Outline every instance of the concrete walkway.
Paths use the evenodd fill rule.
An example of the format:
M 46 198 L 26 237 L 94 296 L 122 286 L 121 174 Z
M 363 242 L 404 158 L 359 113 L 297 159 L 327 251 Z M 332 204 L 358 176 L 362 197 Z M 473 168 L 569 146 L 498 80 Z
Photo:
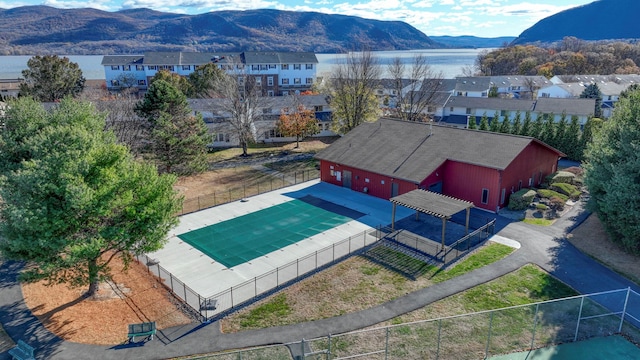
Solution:
M 517 241 L 521 247 L 508 257 L 490 265 L 447 281 L 420 290 L 384 304 L 369 309 L 332 318 L 293 325 L 231 334 L 220 334 L 218 323 L 204 324 L 193 324 L 161 331 L 155 340 L 142 345 L 96 346 L 65 342 L 49 333 L 26 308 L 16 276 L 19 266 L 14 263 L 6 263 L 0 266 L 0 321 L 13 339 L 23 339 L 37 347 L 38 359 L 158 359 L 270 344 L 285 343 L 356 330 L 379 323 L 420 308 L 433 302 L 497 278 L 530 263 L 535 263 L 582 294 L 630 287 L 640 293 L 640 287 L 601 265 L 580 252 L 564 239 L 565 235 L 588 216 L 583 210 L 581 204 L 577 204 L 568 214 L 549 227 L 541 227 L 513 221 L 498 216 L 497 229 L 501 241 Z M 6 352 L 0 355 L 0 360 L 9 358 Z

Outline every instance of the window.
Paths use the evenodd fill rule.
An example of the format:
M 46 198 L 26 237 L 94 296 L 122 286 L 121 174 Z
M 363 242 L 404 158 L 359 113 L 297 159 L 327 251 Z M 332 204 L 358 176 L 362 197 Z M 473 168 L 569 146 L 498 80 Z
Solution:
M 301 78 L 294 78 L 294 84 L 301 84 Z
M 267 93 L 268 96 L 273 97 L 274 95 L 274 91 L 272 90 L 268 90 Z
M 450 107 L 450 112 L 453 112 L 454 111 L 454 107 Z
M 466 108 L 465 113 L 465 114 L 469 115 L 472 114 L 472 109 L 470 108 Z
M 487 95 L 487 92 L 482 92 L 481 95 L 481 97 L 487 97 L 488 93 Z
M 503 118 L 506 114 L 506 110 L 500 110 L 500 116 L 503 116 Z
M 314 110 L 315 112 L 319 112 L 323 111 L 323 106 L 321 105 L 316 105 L 315 107 L 314 105 Z
M 118 70 L 120 69 L 118 65 L 112 65 L 111 68 L 111 70 Z
M 116 86 L 115 87 L 119 86 L 119 81 L 117 80 L 111 80 L 111 82 L 112 86 Z
M 151 66 L 148 66 L 148 70 L 157 70 L 157 66 L 153 65 L 149 65 Z
M 262 80 L 261 82 L 262 78 L 260 76 L 256 76 L 255 79 L 255 85 L 260 86 L 262 85 Z
M 313 78 L 306 78 L 306 84 L 313 84 Z
M 189 65 L 182 65 L 182 70 L 191 70 L 191 66 Z
M 268 67 L 270 69 L 276 69 L 276 65 L 274 64 L 269 64 Z
M 144 66 L 142 65 L 136 65 L 136 70 L 138 71 L 142 71 L 144 70 Z
M 130 71 L 131 69 L 130 65 L 123 65 L 123 70 L 126 71 Z
M 482 196 L 481 203 L 483 204 L 487 204 L 488 202 L 489 190 L 485 188 L 483 188 L 482 191 Z
M 274 78 L 272 76 L 268 76 L 270 77 L 267 77 L 267 85 L 269 86 L 273 86 L 274 84 Z
M 229 134 L 219 133 L 218 134 L 214 134 L 214 142 L 228 142 L 230 141 Z
M 289 94 L 289 92 L 287 91 L 283 91 L 282 94 L 284 96 L 288 96 Z
M 500 204 L 504 204 L 506 195 L 506 190 L 504 187 L 501 192 L 501 197 Z
M 146 84 L 146 80 L 138 80 L 138 85 L 145 86 Z
M 272 112 L 272 108 L 268 107 L 270 108 L 263 108 L 262 110 L 263 114 L 270 114 Z
M 281 67 L 282 70 L 287 70 L 289 69 L 289 65 L 287 64 L 282 64 Z
M 162 68 L 161 69 L 170 71 L 174 71 L 174 66 L 172 65 L 164 65 L 160 67 Z
M 313 69 L 313 64 L 306 64 L 305 67 L 308 71 L 309 70 Z
M 533 178 L 529 178 L 528 187 L 532 187 L 534 182 L 534 179 Z
M 301 64 L 294 64 L 293 68 L 295 69 L 293 70 L 300 70 L 301 68 Z
M 288 85 L 289 83 L 289 79 L 287 78 L 283 78 L 282 81 L 282 85 Z
M 251 68 L 251 70 L 259 70 L 259 65 L 252 65 Z
M 244 86 L 245 80 L 246 79 L 242 76 L 238 76 L 238 83 L 240 86 Z
M 260 70 L 267 70 L 268 68 L 268 67 L 265 63 L 264 65 L 260 65 Z

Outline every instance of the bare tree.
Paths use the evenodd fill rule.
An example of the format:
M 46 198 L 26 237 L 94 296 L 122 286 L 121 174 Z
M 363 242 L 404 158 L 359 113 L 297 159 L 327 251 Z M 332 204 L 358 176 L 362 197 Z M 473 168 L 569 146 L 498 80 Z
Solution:
M 119 143 L 125 144 L 130 150 L 133 155 L 140 155 L 147 148 L 150 143 L 149 139 L 151 126 L 150 122 L 138 116 L 135 111 L 135 107 L 139 99 L 131 94 L 122 93 L 121 95 L 115 98 L 95 102 L 96 108 L 100 111 L 106 113 L 106 128 L 113 131 Z
M 209 94 L 210 96 L 220 98 L 220 106 L 216 109 L 212 109 L 213 113 L 220 117 L 229 126 L 238 139 L 243 152 L 242 156 L 248 156 L 248 145 L 256 141 L 257 135 L 256 122 L 263 119 L 265 109 L 270 109 L 271 99 L 262 95 L 262 88 L 256 80 L 256 76 L 249 74 L 243 63 L 228 60 L 229 65 L 228 68 L 234 68 L 232 74 L 224 74 L 215 79 L 215 84 Z
M 388 71 L 391 75 L 395 92 L 397 97 L 396 106 L 392 114 L 396 117 L 406 121 L 422 121 L 428 117 L 428 112 L 429 106 L 433 105 L 443 87 L 443 73 L 434 71 L 428 63 L 427 58 L 421 54 L 414 56 L 410 64 L 406 65 L 399 57 L 395 58 L 388 66 Z
M 378 59 L 368 51 L 352 52 L 347 55 L 344 63 L 336 66 L 328 85 L 328 92 L 330 96 L 330 105 L 333 110 L 333 129 L 336 133 L 344 134 L 364 122 L 370 122 L 378 119 L 380 111 L 374 88 L 380 77 L 380 66 L 378 66 Z

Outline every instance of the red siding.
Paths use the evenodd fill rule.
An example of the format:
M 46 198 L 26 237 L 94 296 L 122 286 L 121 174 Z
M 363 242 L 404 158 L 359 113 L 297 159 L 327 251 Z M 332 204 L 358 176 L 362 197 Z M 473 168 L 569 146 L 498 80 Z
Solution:
M 533 187 L 537 187 L 546 176 L 557 170 L 558 154 L 537 143 L 532 142 L 524 149 L 504 171 L 502 182 L 502 188 L 506 190 L 506 195 L 505 203 L 500 206 L 503 207 L 508 204 L 508 198 L 511 193 L 519 190 L 519 185 L 521 181 L 521 188 L 529 188 L 529 179 L 533 178 Z
M 473 202 L 476 207 L 482 208 L 491 211 L 495 211 L 499 200 L 499 189 L 500 171 L 475 165 L 451 161 L 445 162 L 444 171 L 443 194 L 451 196 L 456 198 Z M 487 189 L 488 191 L 486 204 L 482 202 L 483 189 Z
M 344 187 L 344 171 L 351 171 L 351 189 L 360 192 L 365 192 L 370 195 L 385 199 L 389 199 L 391 196 L 392 183 L 398 184 L 398 194 L 402 194 L 418 188 L 417 184 L 410 182 L 393 178 L 359 169 L 350 167 L 321 160 L 320 165 L 321 181 Z M 338 181 L 337 172 L 340 172 L 340 180 Z

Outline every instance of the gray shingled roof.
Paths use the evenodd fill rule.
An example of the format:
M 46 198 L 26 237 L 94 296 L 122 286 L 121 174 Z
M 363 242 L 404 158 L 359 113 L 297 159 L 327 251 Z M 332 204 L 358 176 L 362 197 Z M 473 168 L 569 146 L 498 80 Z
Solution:
M 445 106 L 448 107 L 459 107 L 477 109 L 492 109 L 497 111 L 501 110 L 514 111 L 520 111 L 524 112 L 533 110 L 535 101 L 531 100 L 508 99 L 498 98 L 467 97 L 465 96 L 451 96 Z
M 105 55 L 102 60 L 101 65 L 105 66 L 116 65 L 141 65 L 144 58 L 144 55 Z
M 253 51 L 244 51 L 243 56 L 246 64 L 278 64 L 282 63 L 286 64 L 295 63 L 305 64 L 310 63 L 318 63 L 315 53 L 309 52 L 275 52 Z
M 422 181 L 445 161 L 450 160 L 503 170 L 532 142 L 544 144 L 533 138 L 435 125 L 425 123 L 409 122 L 382 118 L 375 122 L 361 124 L 315 156 L 319 159 L 329 161 L 416 183 Z M 561 153 L 553 148 L 561 157 Z
M 536 103 L 534 111 L 540 113 L 547 113 L 560 114 L 564 112 L 570 115 L 586 116 L 593 115 L 595 108 L 595 99 L 550 98 L 539 98 Z
M 456 82 L 455 91 L 463 91 L 461 92 L 470 91 L 482 91 L 489 90 L 491 86 L 491 81 L 490 77 L 457 77 Z

